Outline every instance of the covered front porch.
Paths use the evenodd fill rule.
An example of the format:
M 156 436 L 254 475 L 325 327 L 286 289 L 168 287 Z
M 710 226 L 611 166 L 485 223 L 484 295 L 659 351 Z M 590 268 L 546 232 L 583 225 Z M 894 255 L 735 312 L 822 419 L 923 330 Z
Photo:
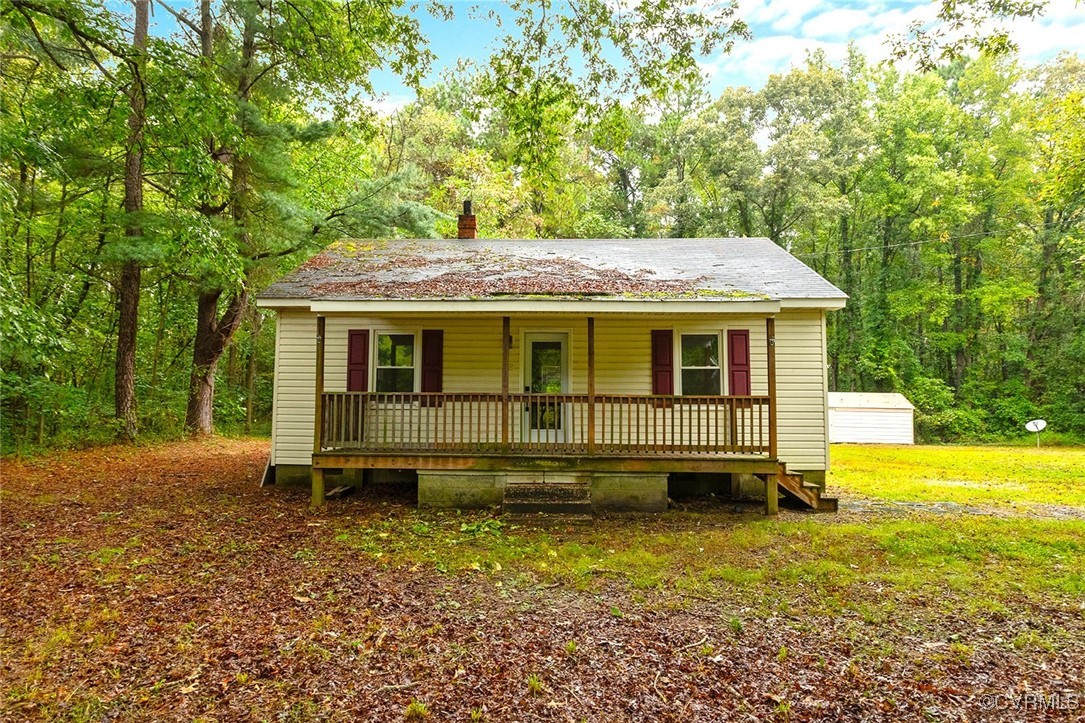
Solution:
M 523 392 L 509 369 L 513 340 L 510 316 L 501 318 L 501 392 L 450 392 L 326 391 L 325 386 L 325 316 L 317 318 L 316 381 L 312 474 L 313 505 L 324 503 L 324 470 L 359 469 L 405 469 L 453 473 L 500 473 L 554 479 L 561 475 L 666 475 L 676 472 L 756 475 L 764 481 L 767 512 L 776 512 L 778 474 L 783 472 L 777 460 L 775 318 L 764 318 L 764 366 L 756 375 L 764 381 L 762 394 L 680 394 L 663 382 L 651 384 L 654 392 L 662 385 L 667 394 L 615 394 L 597 387 L 596 318 L 581 316 L 586 350 L 582 393 L 568 393 L 568 351 L 559 346 L 554 335 L 526 335 L 522 350 Z M 745 351 L 746 393 L 749 389 L 749 347 Z M 733 384 L 716 381 L 722 392 Z

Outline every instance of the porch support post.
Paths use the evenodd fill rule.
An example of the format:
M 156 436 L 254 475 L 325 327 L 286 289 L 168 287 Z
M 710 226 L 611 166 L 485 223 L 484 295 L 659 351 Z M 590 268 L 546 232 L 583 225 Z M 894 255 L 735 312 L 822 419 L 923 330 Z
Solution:
M 510 387 L 509 372 L 511 325 L 510 317 L 503 316 L 502 321 L 502 389 L 501 420 L 501 435 L 503 449 L 508 449 L 510 433 L 509 385 Z
M 322 443 L 324 375 L 325 359 L 325 317 L 318 315 L 317 320 L 316 353 L 315 380 L 315 393 L 313 447 L 314 456 L 320 452 Z M 324 469 L 316 467 L 314 458 L 311 463 L 312 498 L 311 503 L 313 507 L 322 506 L 325 502 Z
M 769 405 L 769 457 L 775 461 L 777 457 L 777 409 L 775 340 L 775 318 L 770 316 L 766 320 L 767 358 L 768 391 Z M 778 486 L 777 473 L 764 475 L 766 497 L 765 515 L 774 515 L 778 513 Z
M 587 317 L 587 361 L 588 365 L 587 376 L 588 407 L 587 434 L 587 449 L 589 454 L 594 454 L 596 445 L 596 399 L 595 376 L 595 317 Z
M 766 488 L 766 497 L 765 514 L 770 516 L 778 514 L 778 492 L 779 494 L 777 474 L 766 474 L 764 477 Z
M 776 378 L 776 364 L 775 351 L 776 347 L 775 328 L 775 318 L 770 316 L 766 320 L 768 393 L 769 403 L 769 458 L 777 460 L 777 401 Z

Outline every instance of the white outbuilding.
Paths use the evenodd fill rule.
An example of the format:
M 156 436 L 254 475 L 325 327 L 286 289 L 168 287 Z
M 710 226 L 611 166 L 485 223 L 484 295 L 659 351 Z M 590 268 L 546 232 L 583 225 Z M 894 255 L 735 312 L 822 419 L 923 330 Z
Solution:
M 831 392 L 828 394 L 830 443 L 859 443 L 914 444 L 914 426 L 913 422 L 914 406 L 900 393 L 877 393 Z

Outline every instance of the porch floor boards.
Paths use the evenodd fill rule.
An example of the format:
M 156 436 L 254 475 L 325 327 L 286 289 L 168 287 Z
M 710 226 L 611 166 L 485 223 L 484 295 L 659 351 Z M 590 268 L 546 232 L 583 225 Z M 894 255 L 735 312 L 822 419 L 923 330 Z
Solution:
M 313 466 L 322 469 L 346 469 L 350 468 L 503 471 L 687 472 L 725 472 L 755 474 L 776 473 L 777 459 L 757 455 L 681 452 L 639 453 L 635 455 L 533 452 L 517 454 L 485 454 L 445 451 L 416 451 L 387 452 L 342 449 L 313 452 Z

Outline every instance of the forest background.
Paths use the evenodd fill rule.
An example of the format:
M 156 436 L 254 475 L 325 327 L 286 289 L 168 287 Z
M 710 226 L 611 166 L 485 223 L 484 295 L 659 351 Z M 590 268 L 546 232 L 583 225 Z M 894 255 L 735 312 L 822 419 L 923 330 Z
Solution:
M 926 442 L 1020 438 L 1025 420 L 1044 416 L 1058 439 L 1079 443 L 1085 436 L 1085 65 L 1071 53 L 1025 68 L 999 34 L 942 47 L 916 29 L 908 41 L 925 52 L 918 63 L 869 62 L 854 47 L 842 63 L 812 52 L 804 66 L 770 77 L 763 88 L 731 87 L 710 95 L 696 61 L 704 53 L 743 42 L 750 34 L 733 7 L 657 0 L 621 14 L 608 2 L 511 2 L 509 34 L 488 57 L 461 63 L 422 87 L 432 57 L 417 21 L 397 3 L 206 1 L 181 11 L 167 4 L 3 0 L 0 133 L 0 370 L 2 451 L 221 432 L 268 432 L 275 320 L 253 304 L 260 289 L 337 238 L 455 236 L 455 216 L 465 199 L 474 200 L 480 236 L 495 238 L 615 238 L 765 236 L 783 246 L 850 295 L 847 309 L 829 315 L 829 380 L 834 391 L 901 391 L 916 405 L 918 434 Z M 418 91 L 416 101 L 380 115 L 364 99 L 376 68 L 391 69 Z M 164 37 L 147 33 L 147 11 L 171 14 L 178 30 Z M 1022 15 L 1036 11 L 1032 3 L 1009 3 Z

